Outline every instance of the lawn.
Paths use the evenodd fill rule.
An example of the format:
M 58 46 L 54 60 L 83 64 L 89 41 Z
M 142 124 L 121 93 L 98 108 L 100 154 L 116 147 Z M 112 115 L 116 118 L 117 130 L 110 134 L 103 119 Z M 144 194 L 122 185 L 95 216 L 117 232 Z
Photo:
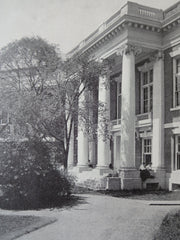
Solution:
M 171 192 L 163 190 L 152 191 L 146 190 L 132 190 L 130 191 L 123 190 L 119 191 L 98 191 L 103 194 L 108 195 L 115 197 L 127 198 L 134 199 L 142 200 L 155 201 L 173 201 L 180 200 L 180 191 L 175 191 Z
M 155 235 L 154 240 L 179 240 L 180 238 L 180 211 L 176 212 L 178 213 L 171 213 L 167 214 L 165 218 L 164 218 L 160 227 L 158 231 Z
M 11 240 L 23 235 L 24 234 L 38 229 L 39 228 L 56 221 L 56 219 L 44 217 L 29 216 L 5 215 L 0 215 L 0 239 L 3 240 Z

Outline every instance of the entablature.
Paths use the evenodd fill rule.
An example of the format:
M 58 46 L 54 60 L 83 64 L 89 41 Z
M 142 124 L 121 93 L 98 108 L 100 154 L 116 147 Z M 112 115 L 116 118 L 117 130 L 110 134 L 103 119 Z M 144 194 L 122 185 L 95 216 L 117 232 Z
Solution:
M 121 41 L 120 38 L 124 31 L 131 31 L 132 29 L 136 29 L 141 30 L 143 35 L 145 32 L 143 31 L 151 32 L 151 35 L 156 34 L 156 38 L 159 33 L 159 39 L 161 39 L 163 35 L 162 36 L 163 31 L 165 33 L 175 27 L 179 28 L 178 27 L 180 23 L 180 19 L 179 15 L 180 9 L 180 2 L 174 5 L 169 9 L 164 12 L 158 9 L 148 7 L 131 2 L 127 2 L 121 9 L 105 22 L 95 31 L 91 34 L 85 39 L 75 48 L 68 54 L 69 57 L 78 52 L 80 53 L 86 53 L 89 55 L 93 54 L 101 48 L 109 44 L 107 43 L 113 41 L 118 37 L 119 41 Z M 161 42 L 161 40 L 158 41 Z

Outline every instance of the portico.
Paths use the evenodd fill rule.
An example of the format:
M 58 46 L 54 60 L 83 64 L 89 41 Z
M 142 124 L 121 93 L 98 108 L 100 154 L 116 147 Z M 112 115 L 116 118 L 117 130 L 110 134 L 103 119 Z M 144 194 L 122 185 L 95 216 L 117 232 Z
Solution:
M 164 148 L 165 137 L 164 132 L 165 116 L 164 79 L 164 57 L 165 45 L 162 45 L 163 32 L 168 31 L 166 15 L 160 10 L 140 5 L 132 2 L 128 2 L 120 10 L 88 37 L 79 45 L 78 52 L 85 52 L 95 59 L 107 60 L 111 60 L 111 66 L 99 77 L 98 100 L 99 104 L 97 126 L 97 137 L 93 139 L 84 131 L 85 127 L 79 126 L 78 133 L 78 163 L 76 167 L 82 171 L 91 171 L 93 176 L 98 175 L 103 177 L 112 172 L 112 165 L 114 173 L 118 174 L 121 189 L 130 189 L 141 188 L 141 180 L 139 174 L 139 167 L 143 161 L 148 165 L 151 161 L 155 177 L 154 183 L 158 183 L 158 187 L 167 188 L 166 163 L 165 164 Z M 176 21 L 171 27 L 171 31 L 176 31 L 176 26 L 180 23 Z M 88 169 L 88 159 L 93 164 L 94 168 Z M 167 45 L 167 37 L 163 41 Z M 169 38 L 175 36 L 171 34 Z M 69 54 L 74 54 L 73 50 Z M 81 98 L 78 103 L 81 104 Z

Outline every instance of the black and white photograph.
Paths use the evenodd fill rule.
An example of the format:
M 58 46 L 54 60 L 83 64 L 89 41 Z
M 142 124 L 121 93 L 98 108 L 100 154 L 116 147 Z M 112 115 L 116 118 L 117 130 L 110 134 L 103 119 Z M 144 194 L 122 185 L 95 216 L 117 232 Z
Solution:
M 180 0 L 174 0 L 14 0 L 0 0 L 0 240 L 180 240 Z

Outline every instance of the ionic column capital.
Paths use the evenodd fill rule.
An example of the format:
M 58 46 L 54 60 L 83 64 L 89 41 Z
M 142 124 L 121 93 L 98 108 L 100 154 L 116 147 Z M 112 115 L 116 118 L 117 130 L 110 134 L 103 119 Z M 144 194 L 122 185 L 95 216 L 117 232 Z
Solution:
M 156 62 L 160 60 L 160 59 L 164 60 L 164 54 L 162 50 L 160 50 L 154 54 L 150 57 L 150 61 L 155 63 Z
M 122 45 L 121 47 L 117 49 L 116 54 L 119 55 L 124 56 L 122 55 L 126 54 L 134 53 L 135 56 L 140 54 L 142 52 L 142 48 L 129 44 L 125 43 L 127 44 Z

